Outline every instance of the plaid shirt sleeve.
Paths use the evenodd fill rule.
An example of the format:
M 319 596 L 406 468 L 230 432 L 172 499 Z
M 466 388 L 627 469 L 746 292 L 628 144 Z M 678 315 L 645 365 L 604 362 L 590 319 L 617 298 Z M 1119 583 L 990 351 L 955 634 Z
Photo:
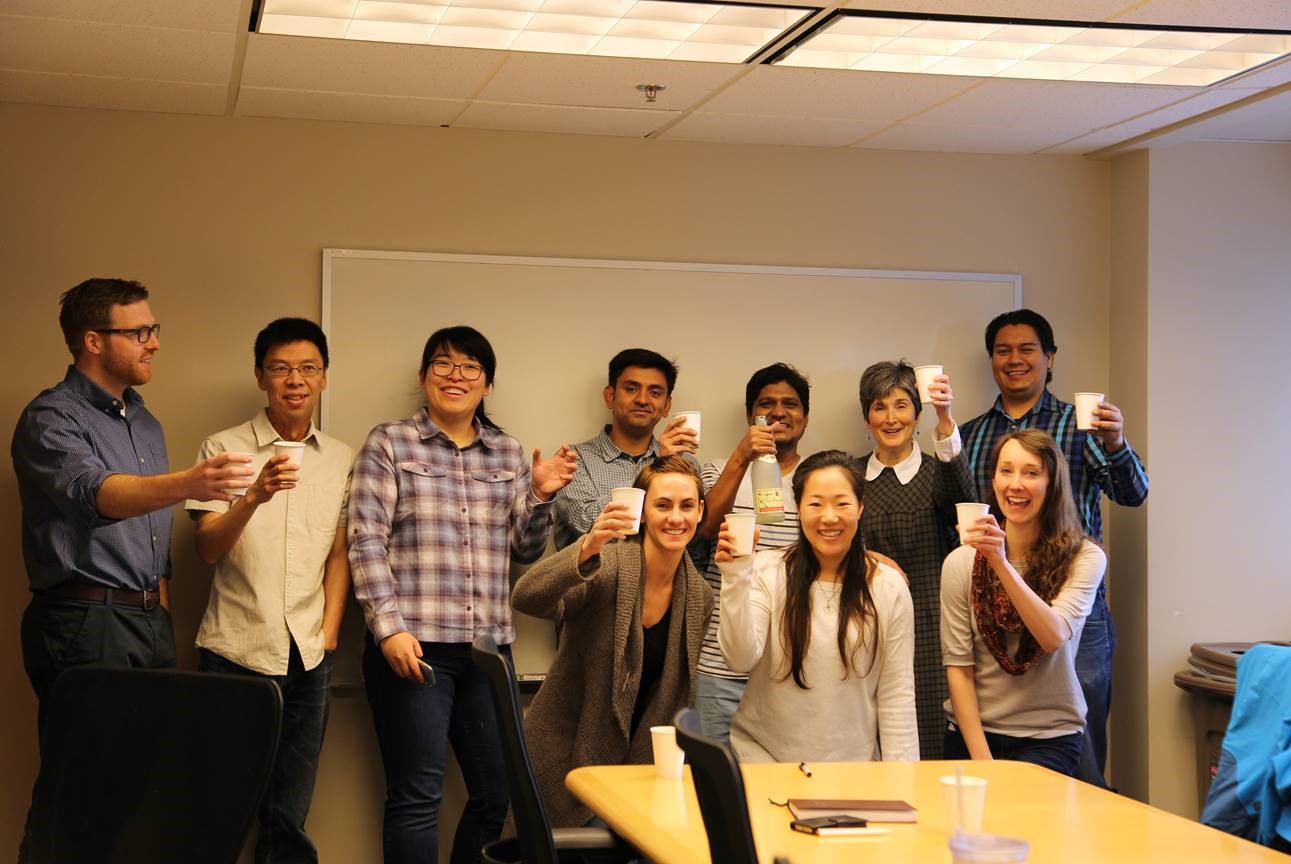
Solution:
M 531 468 L 520 451 L 511 520 L 510 551 L 511 560 L 523 564 L 529 564 L 539 559 L 545 550 L 552 523 L 552 511 L 557 495 L 548 501 L 540 501 L 532 490 Z
M 351 483 L 347 515 L 349 546 L 348 552 L 355 594 L 363 610 L 367 625 L 377 642 L 393 634 L 407 630 L 398 606 L 395 578 L 389 560 L 389 542 L 394 519 L 398 491 L 393 453 L 385 427 L 376 427 L 369 435 L 355 462 Z
M 1086 435 L 1086 465 L 1096 481 L 1112 501 L 1123 506 L 1138 506 L 1145 502 L 1149 489 L 1149 481 L 1140 457 L 1127 442 L 1121 450 L 1108 455 L 1103 448 L 1100 439 L 1093 435 Z

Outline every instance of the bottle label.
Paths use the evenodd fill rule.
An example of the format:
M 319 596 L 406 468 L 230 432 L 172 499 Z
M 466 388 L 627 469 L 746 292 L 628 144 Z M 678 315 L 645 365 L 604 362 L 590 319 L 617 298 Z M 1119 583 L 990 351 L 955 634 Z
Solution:
M 783 489 L 778 487 L 755 489 L 755 509 L 758 514 L 783 513 L 784 509 Z

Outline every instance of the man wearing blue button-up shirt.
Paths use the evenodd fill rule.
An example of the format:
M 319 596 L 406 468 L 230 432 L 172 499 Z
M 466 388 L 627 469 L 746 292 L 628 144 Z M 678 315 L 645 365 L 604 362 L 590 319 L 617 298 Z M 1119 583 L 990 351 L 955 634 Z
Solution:
M 1051 435 L 1068 461 L 1076 507 L 1086 534 L 1096 541 L 1102 541 L 1101 496 L 1123 506 L 1140 506 L 1146 499 L 1150 483 L 1141 460 L 1124 436 L 1122 414 L 1114 404 L 1102 401 L 1093 413 L 1093 429 L 1086 431 L 1077 429 L 1074 406 L 1057 399 L 1047 388 L 1057 347 L 1051 326 L 1044 317 L 1029 309 L 1019 309 L 996 316 L 986 328 L 985 342 L 1000 395 L 991 409 L 962 425 L 963 447 L 982 497 L 991 486 L 991 454 L 997 442 L 1009 431 L 1030 428 L 1041 429 Z M 1115 645 L 1115 632 L 1107 607 L 1105 583 L 1100 586 L 1082 632 L 1075 667 L 1088 707 L 1085 746 L 1077 778 L 1102 785 L 1106 761 L 1106 727 L 1111 698 L 1111 660 Z
M 61 297 L 60 324 L 74 361 L 62 382 L 38 395 L 22 413 L 13 437 L 12 454 L 22 507 L 23 552 L 33 598 L 23 617 L 21 633 L 25 668 L 41 704 L 37 728 L 44 728 L 44 697 L 63 669 L 86 664 L 155 668 L 175 665 L 175 648 L 168 607 L 172 505 L 187 498 L 230 500 L 224 489 L 248 485 L 245 455 L 221 454 L 181 472 L 169 472 L 163 431 L 134 388 L 149 381 L 160 329 L 147 302 L 148 290 L 138 283 L 115 279 L 88 279 Z

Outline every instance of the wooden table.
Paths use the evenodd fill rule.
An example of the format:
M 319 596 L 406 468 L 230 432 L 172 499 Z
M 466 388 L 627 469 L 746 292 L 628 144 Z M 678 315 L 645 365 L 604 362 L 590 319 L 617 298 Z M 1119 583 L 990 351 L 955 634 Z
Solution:
M 948 840 L 953 825 L 938 779 L 962 765 L 965 773 L 989 780 L 983 830 L 1023 838 L 1030 843 L 1029 864 L 1142 864 L 1161 861 L 1170 864 L 1287 864 L 1286 856 L 1161 810 L 1029 764 L 1003 761 L 968 763 L 926 761 L 915 763 L 812 763 L 813 778 L 806 778 L 794 764 L 745 764 L 743 769 L 752 825 L 761 863 L 770 864 L 776 856 L 787 856 L 793 864 L 849 862 L 950 862 Z M 681 781 L 658 780 L 652 766 L 595 766 L 576 769 L 566 776 L 567 788 L 653 861 L 680 864 L 711 861 L 688 764 Z M 892 832 L 882 837 L 820 838 L 791 831 L 789 811 L 768 801 L 792 798 L 902 798 L 918 808 L 918 823 L 886 825 Z

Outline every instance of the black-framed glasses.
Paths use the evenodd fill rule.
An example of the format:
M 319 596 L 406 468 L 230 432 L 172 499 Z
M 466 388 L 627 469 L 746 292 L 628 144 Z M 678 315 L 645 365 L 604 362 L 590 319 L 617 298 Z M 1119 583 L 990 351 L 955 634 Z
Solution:
M 323 367 L 309 363 L 298 366 L 292 366 L 280 363 L 276 363 L 264 368 L 265 373 L 272 378 L 286 378 L 294 371 L 299 373 L 302 378 L 309 379 L 315 378 L 323 371 Z
M 141 343 L 147 343 L 154 337 L 159 337 L 161 326 L 160 322 L 155 324 L 142 326 L 137 328 L 92 328 L 94 332 L 105 334 L 133 335 Z
M 457 364 L 445 359 L 437 359 L 432 362 L 430 367 L 433 373 L 437 376 L 446 378 L 451 377 L 455 369 L 460 371 L 461 377 L 465 380 L 471 381 L 478 380 L 484 371 L 482 366 L 474 363 Z

